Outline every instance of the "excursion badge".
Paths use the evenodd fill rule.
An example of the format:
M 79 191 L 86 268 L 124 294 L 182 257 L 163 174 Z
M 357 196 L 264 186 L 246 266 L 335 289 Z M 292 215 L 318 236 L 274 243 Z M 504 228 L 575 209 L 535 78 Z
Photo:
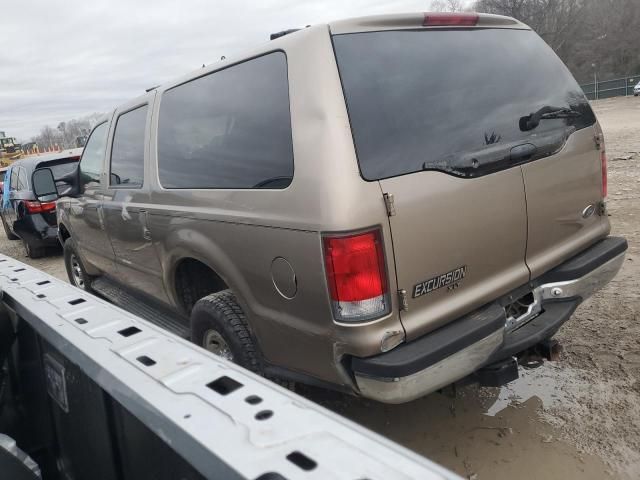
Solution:
M 464 265 L 446 273 L 437 276 L 425 281 L 419 283 L 414 286 L 413 293 L 413 298 L 416 298 L 425 294 L 432 292 L 441 288 L 446 287 L 449 292 L 459 287 L 460 282 L 463 280 L 466 274 L 467 266 Z

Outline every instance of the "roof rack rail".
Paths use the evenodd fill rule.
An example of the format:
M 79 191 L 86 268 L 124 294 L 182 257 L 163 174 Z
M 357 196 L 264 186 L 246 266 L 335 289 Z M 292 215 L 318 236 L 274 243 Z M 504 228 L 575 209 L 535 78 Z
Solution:
M 270 36 L 270 40 L 274 40 L 276 39 L 297 31 L 302 30 L 299 28 L 295 28 L 293 29 L 289 29 L 274 33 L 273 32 Z

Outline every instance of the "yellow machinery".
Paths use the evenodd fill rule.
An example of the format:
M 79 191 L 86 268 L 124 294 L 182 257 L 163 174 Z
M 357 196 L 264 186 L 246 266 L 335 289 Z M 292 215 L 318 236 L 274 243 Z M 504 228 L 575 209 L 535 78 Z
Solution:
M 14 137 L 9 137 L 5 136 L 4 132 L 0 132 L 0 165 L 5 166 L 9 165 L 15 160 L 21 158 L 23 154 L 22 150 L 22 146 L 18 143 Z

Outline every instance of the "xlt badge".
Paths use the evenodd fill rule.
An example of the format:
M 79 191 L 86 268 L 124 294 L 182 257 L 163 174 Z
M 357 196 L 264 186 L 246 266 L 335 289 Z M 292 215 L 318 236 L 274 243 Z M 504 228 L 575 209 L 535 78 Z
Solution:
M 467 267 L 468 266 L 464 265 L 446 273 L 437 276 L 425 281 L 419 283 L 414 286 L 413 293 L 413 298 L 416 298 L 420 296 L 444 287 L 448 287 L 448 290 L 453 290 L 459 286 L 459 284 L 465 276 Z

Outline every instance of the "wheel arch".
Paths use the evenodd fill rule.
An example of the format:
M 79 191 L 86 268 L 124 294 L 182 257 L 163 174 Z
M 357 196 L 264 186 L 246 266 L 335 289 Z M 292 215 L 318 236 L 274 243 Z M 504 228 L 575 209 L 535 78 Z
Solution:
M 63 246 L 67 239 L 71 237 L 71 234 L 69 230 L 63 222 L 59 222 L 58 227 L 58 237 L 61 244 L 62 244 Z
M 196 302 L 200 299 L 210 294 L 225 290 L 230 288 L 224 277 L 217 272 L 209 263 L 199 258 L 192 256 L 184 256 L 177 259 L 173 262 L 171 272 L 169 276 L 171 293 L 178 307 L 185 313 L 189 314 Z

